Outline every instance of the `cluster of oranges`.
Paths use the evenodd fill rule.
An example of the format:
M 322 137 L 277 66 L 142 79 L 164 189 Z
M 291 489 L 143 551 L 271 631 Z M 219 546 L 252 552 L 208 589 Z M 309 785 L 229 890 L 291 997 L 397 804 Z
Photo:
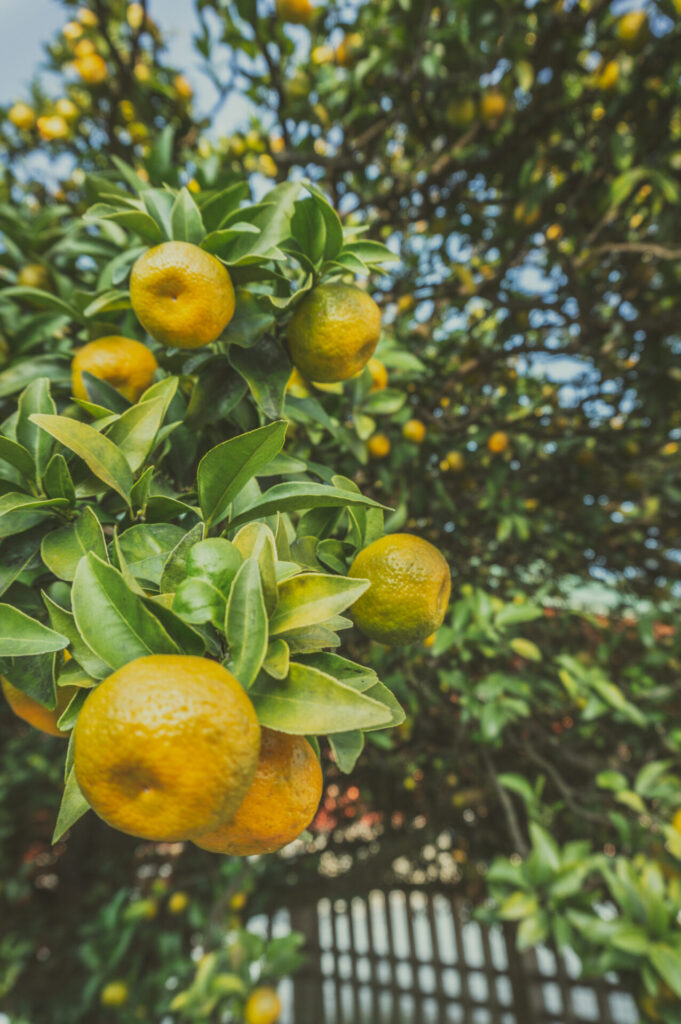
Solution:
M 313 819 L 322 793 L 322 774 L 316 754 L 306 739 L 260 728 L 252 702 L 235 677 L 225 667 L 207 658 L 179 655 L 154 655 L 134 660 L 112 674 L 89 694 L 74 728 L 74 769 L 80 789 L 99 817 L 123 832 L 158 842 L 190 840 L 210 851 L 239 855 L 274 852 L 301 834 Z M 219 260 L 196 245 L 172 240 L 150 249 L 138 258 L 131 272 L 130 293 L 132 308 L 145 330 L 161 345 L 184 349 L 201 348 L 219 339 L 235 312 L 235 293 L 229 273 Z M 370 597 L 363 595 L 351 609 L 356 625 L 371 639 L 393 645 L 423 640 L 442 624 L 450 594 L 450 571 L 441 553 L 426 541 L 408 534 L 393 534 L 374 542 L 358 553 L 348 575 L 370 581 Z M 335 282 L 318 285 L 298 304 L 289 320 L 286 337 L 291 358 L 300 377 L 333 384 L 358 374 L 372 359 L 381 329 L 381 314 L 372 297 L 354 285 Z M 158 364 L 149 347 L 134 339 L 110 335 L 90 342 L 77 352 L 72 363 L 73 395 L 87 400 L 84 372 L 107 382 L 134 403 L 151 384 Z M 18 715 L 42 730 L 61 736 L 57 723 L 74 693 L 60 687 L 58 706 L 50 712 L 4 680 L 5 697 Z M 375 386 L 385 385 L 385 368 L 374 362 Z M 426 428 L 415 420 L 409 430 L 417 442 Z

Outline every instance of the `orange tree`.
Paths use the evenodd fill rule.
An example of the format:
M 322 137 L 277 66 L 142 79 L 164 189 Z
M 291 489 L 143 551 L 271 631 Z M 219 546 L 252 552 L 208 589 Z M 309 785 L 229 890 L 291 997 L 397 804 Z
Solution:
M 535 5 L 483 3 L 268 4 L 197 2 L 199 52 L 221 97 L 243 91 L 258 110 L 249 129 L 218 140 L 176 103 L 157 32 L 140 4 L 104 12 L 93 2 L 85 30 L 125 94 L 115 107 L 103 82 L 79 83 L 88 97 L 79 127 L 40 132 L 36 117 L 56 114 L 38 91 L 3 129 L 11 156 L 38 145 L 78 154 L 78 166 L 57 198 L 80 213 L 95 199 L 84 231 L 49 199 L 34 214 L 5 209 L 7 281 L 14 285 L 1 311 L 11 353 L 3 377 L 11 425 L 14 395 L 46 367 L 63 414 L 115 434 L 108 417 L 130 415 L 106 384 L 88 377 L 80 411 L 67 406 L 73 344 L 119 332 L 149 342 L 127 310 L 128 269 L 148 245 L 172 238 L 200 244 L 226 263 L 237 287 L 236 312 L 220 343 L 196 355 L 153 349 L 161 368 L 160 398 L 178 380 L 163 433 L 163 460 L 147 480 L 146 511 L 175 527 L 178 501 L 193 505 L 196 465 L 211 447 L 284 415 L 289 424 L 286 452 L 273 463 L 286 488 L 314 476 L 337 489 L 356 487 L 390 509 L 387 529 L 417 531 L 441 549 L 455 573 L 452 612 L 428 646 L 395 652 L 348 638 L 345 653 L 374 667 L 407 707 L 409 718 L 396 735 L 371 734 L 366 754 L 411 793 L 449 785 L 459 864 L 476 864 L 468 879 L 488 918 L 516 919 L 524 948 L 548 937 L 577 949 L 588 972 L 623 971 L 648 1016 L 678 1023 L 681 967 L 678 812 L 680 733 L 674 717 L 678 661 L 678 344 L 675 313 L 679 253 L 674 231 L 681 124 L 678 5 L 665 0 L 625 15 L 600 0 Z M 383 335 L 369 368 L 348 383 L 306 380 L 303 358 L 294 377 L 283 340 L 309 289 L 326 276 L 372 276 L 386 257 L 381 241 L 400 257 L 371 288 L 383 311 Z M 372 505 L 339 514 L 322 506 L 296 515 L 299 566 L 346 575 L 355 548 L 378 536 Z M 164 583 L 134 574 L 113 492 L 111 563 L 129 589 Z M 39 618 L 35 584 L 13 541 L 15 592 Z M 363 748 L 358 729 L 334 741 L 336 761 L 350 768 Z M 145 102 L 157 104 L 151 138 L 130 129 Z M 149 94 L 139 91 L 137 46 L 147 54 Z M 138 168 L 107 169 L 106 146 Z M 59 66 L 74 63 L 63 39 L 50 53 Z M 44 280 L 20 280 L 22 266 L 38 262 Z M 493 861 L 481 891 L 477 862 L 491 863 L 496 852 L 513 856 Z M 262 203 L 246 206 L 250 174 Z M 119 59 L 133 67 L 132 80 L 115 71 Z M 262 176 L 280 180 L 267 194 Z M 174 196 L 160 186 L 190 186 Z M 501 810 L 508 830 L 492 826 Z

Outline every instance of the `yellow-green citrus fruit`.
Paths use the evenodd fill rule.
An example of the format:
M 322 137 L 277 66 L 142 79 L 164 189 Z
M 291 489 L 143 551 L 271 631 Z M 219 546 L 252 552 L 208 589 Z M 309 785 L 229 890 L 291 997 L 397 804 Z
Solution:
M 178 891 L 171 895 L 168 901 L 168 909 L 171 914 L 178 915 L 184 912 L 189 903 L 189 897 L 186 892 Z
M 132 306 L 140 322 L 150 335 L 163 344 L 180 348 L 198 348 L 214 342 L 221 334 L 233 317 L 235 306 L 234 290 L 230 276 L 224 265 L 212 255 L 192 243 L 174 241 L 163 243 L 147 251 L 136 262 L 131 273 L 130 294 Z
M 381 326 L 380 310 L 372 298 L 358 287 L 342 283 L 319 285 L 311 291 L 295 309 L 287 330 L 288 347 L 293 363 L 307 380 L 324 383 L 332 383 L 348 379 L 362 370 L 373 354 L 379 339 Z
M 358 628 L 370 638 L 392 646 L 421 641 L 436 631 L 442 624 L 451 593 L 451 579 L 448 565 L 441 553 L 433 545 L 414 535 L 398 533 L 386 536 L 374 542 L 358 553 L 349 571 L 350 577 L 370 580 L 370 587 L 352 607 L 351 614 Z
M 40 264 L 39 263 L 28 264 L 21 268 L 17 276 L 17 285 L 44 290 L 51 290 L 51 283 L 48 271 Z
M 252 703 L 234 676 L 218 663 L 205 658 L 179 655 L 155 655 L 136 659 L 115 672 L 91 692 L 82 709 L 74 731 L 74 766 L 79 787 L 97 814 L 115 829 L 147 839 L 175 841 L 194 838 L 216 828 L 234 814 L 252 783 L 258 763 L 260 730 Z
M 247 1001 L 244 1011 L 244 1018 L 245 1024 L 275 1024 L 281 1013 L 281 1004 L 276 990 L 268 987 L 261 987 L 254 990 Z
M 36 117 L 34 110 L 24 102 L 18 102 L 11 107 L 8 113 L 8 117 L 10 121 L 14 126 L 23 131 L 30 130 L 35 123 Z
M 114 981 L 107 984 L 102 990 L 100 994 L 100 1002 L 102 1006 L 111 1007 L 121 1007 L 127 1002 L 129 995 L 129 990 L 127 984 L 122 981 Z

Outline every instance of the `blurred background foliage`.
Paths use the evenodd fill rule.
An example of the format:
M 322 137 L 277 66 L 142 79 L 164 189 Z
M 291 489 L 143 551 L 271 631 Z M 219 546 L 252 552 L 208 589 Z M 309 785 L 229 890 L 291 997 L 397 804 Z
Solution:
M 77 221 L 118 156 L 152 184 L 185 185 L 195 193 L 248 179 L 255 199 L 270 179 L 307 178 L 324 190 L 345 221 L 390 246 L 400 262 L 369 283 L 384 312 L 384 333 L 372 375 L 322 388 L 294 379 L 287 394 L 288 455 L 335 469 L 395 509 L 387 528 L 415 530 L 442 549 L 453 570 L 454 596 L 446 624 L 424 646 L 394 651 L 374 645 L 360 651 L 409 711 L 396 735 L 373 737 L 351 782 L 327 768 L 327 792 L 311 837 L 286 858 L 243 864 L 178 847 L 162 848 L 105 833 L 93 819 L 52 850 L 48 845 L 60 789 L 54 741 L 2 716 L 0 843 L 0 990 L 13 1024 L 91 1020 L 95 1004 L 107 1019 L 242 1019 L 245 992 L 261 975 L 269 981 L 296 964 L 296 939 L 268 954 L 239 931 L 242 916 L 285 899 L 304 877 L 311 895 L 370 871 L 370 878 L 455 883 L 486 919 L 518 920 L 521 947 L 550 937 L 577 950 L 588 973 L 620 970 L 648 1019 L 681 1022 L 681 729 L 679 722 L 680 332 L 681 6 L 677 0 L 633 4 L 596 0 L 382 0 L 320 3 L 305 24 L 289 24 L 270 0 L 195 0 L 195 54 L 216 106 L 201 110 L 185 68 L 170 67 L 162 33 L 143 2 L 64 2 L 64 22 L 28 92 L 3 110 L 0 125 L 0 273 L 3 283 L 46 287 L 55 297 L 50 309 L 0 299 L 0 402 L 42 373 L 67 391 L 74 338 L 64 328 L 58 298 L 93 287 L 100 261 L 125 248 L 114 227 L 105 235 Z M 166 367 L 184 375 L 192 428 L 215 440 L 252 424 L 228 374 L 171 356 Z M 234 94 L 249 102 L 240 124 L 220 135 L 212 125 Z M 256 965 L 242 989 L 230 990 L 244 960 Z M 437 858 L 423 853 L 432 837 L 444 837 Z

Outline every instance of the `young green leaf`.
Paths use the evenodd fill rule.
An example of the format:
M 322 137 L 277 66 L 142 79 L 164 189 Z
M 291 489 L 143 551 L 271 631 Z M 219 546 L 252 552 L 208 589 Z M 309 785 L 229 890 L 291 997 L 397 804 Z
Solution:
M 269 615 L 276 606 L 278 598 L 276 570 L 276 548 L 274 535 L 268 526 L 262 523 L 251 523 L 241 529 L 233 539 L 233 544 L 240 552 L 244 558 L 254 557 L 259 565 L 265 603 Z
M 392 716 L 385 706 L 335 679 L 331 676 L 310 666 L 292 662 L 286 680 L 276 680 L 261 674 L 251 688 L 250 694 L 262 725 L 290 734 L 311 734 L 316 735 L 345 732 L 389 724 Z
M 343 733 L 329 734 L 328 740 L 341 773 L 348 774 L 353 771 L 358 760 L 363 750 L 365 741 L 363 732 L 359 730 L 354 730 Z
M 161 523 L 159 524 L 138 524 L 131 527 L 119 536 L 118 543 L 130 571 L 136 579 L 159 585 L 164 566 L 170 554 L 185 536 L 185 532 L 181 527 L 171 524 Z
M 164 397 L 160 396 L 139 403 L 125 411 L 109 428 L 106 435 L 123 453 L 133 473 L 135 473 L 141 468 L 153 446 L 165 415 L 166 405 Z
M 31 455 L 35 464 L 37 477 L 39 481 L 49 461 L 54 445 L 52 438 L 32 422 L 32 414 L 55 414 L 57 410 L 50 392 L 50 383 L 47 378 L 41 377 L 31 383 L 19 398 L 16 428 L 16 439 Z
M 209 451 L 200 462 L 198 470 L 198 488 L 199 502 L 206 524 L 217 524 L 227 513 L 231 502 L 248 481 L 282 448 L 286 430 L 286 421 L 278 421 L 226 441 Z
M 78 630 L 73 613 L 64 608 L 43 592 L 42 596 L 49 615 L 51 624 L 54 629 L 68 638 L 69 650 L 73 658 L 91 678 L 101 680 L 111 674 L 111 667 L 90 650 Z
M 225 615 L 225 632 L 230 652 L 230 668 L 244 688 L 248 688 L 256 678 L 260 670 L 267 651 L 268 641 L 268 625 L 258 562 L 254 556 L 244 561 L 233 582 Z
M 93 554 L 89 554 L 81 560 L 75 575 L 72 593 L 73 612 L 78 629 L 86 643 L 94 653 L 114 669 L 120 668 L 136 658 L 152 654 L 178 654 L 179 650 L 157 618 L 149 612 L 141 598 L 129 589 L 119 571 Z
M 75 769 L 71 768 L 65 786 L 51 843 L 56 843 L 91 807 L 83 795 L 78 784 L 75 774 Z
M 325 485 L 304 481 L 279 484 L 266 491 L 259 500 L 236 516 L 230 523 L 231 529 L 253 520 L 260 519 L 278 512 L 286 512 L 319 507 L 340 507 L 362 505 L 371 507 L 384 508 L 381 504 L 365 496 Z
M 43 654 L 61 650 L 68 646 L 68 639 L 12 606 L 4 603 L 0 605 L 0 657 L 19 657 Z
M 85 506 L 79 519 L 65 526 L 46 534 L 41 544 L 41 555 L 45 564 L 54 575 L 63 580 L 72 581 L 81 558 L 89 552 L 93 552 L 103 559 L 107 558 L 106 543 L 101 525 L 91 506 Z
M 117 446 L 109 439 L 90 426 L 67 417 L 39 414 L 34 414 L 29 418 L 40 427 L 83 460 L 94 475 L 122 496 L 127 503 L 133 483 L 133 476 L 126 458 Z
M 340 576 L 315 573 L 302 573 L 280 584 L 278 591 L 278 603 L 270 623 L 270 628 L 272 635 L 280 634 L 290 630 L 323 623 L 352 605 L 368 588 L 370 582 Z

